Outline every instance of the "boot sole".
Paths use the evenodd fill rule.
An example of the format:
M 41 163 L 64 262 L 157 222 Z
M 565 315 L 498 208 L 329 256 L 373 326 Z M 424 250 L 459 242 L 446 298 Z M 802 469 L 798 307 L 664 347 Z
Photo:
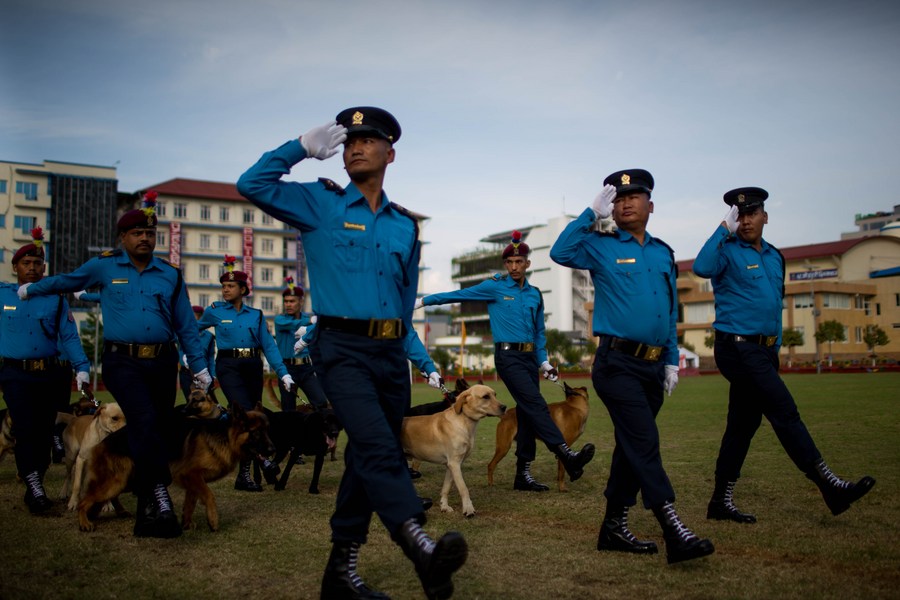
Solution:
M 848 510 L 853 502 L 855 502 L 863 497 L 874 487 L 876 480 L 869 476 L 865 476 L 854 487 L 854 493 L 847 499 L 837 502 L 830 503 L 826 501 L 828 507 L 834 516 L 839 515 Z
M 591 461 L 595 454 L 595 445 L 588 443 L 581 450 L 579 463 L 576 469 L 572 471 L 567 471 L 570 477 L 570 481 L 573 482 L 581 478 L 584 472 L 583 467 Z
M 727 521 L 731 521 L 744 524 L 752 524 L 757 522 L 755 515 L 746 514 L 743 516 L 739 516 L 726 512 L 722 512 L 709 508 L 706 517 L 708 520 Z
M 707 539 L 701 539 L 691 547 L 673 555 L 671 554 L 667 555 L 667 564 L 673 564 L 704 557 L 714 553 L 715 549 L 711 541 Z

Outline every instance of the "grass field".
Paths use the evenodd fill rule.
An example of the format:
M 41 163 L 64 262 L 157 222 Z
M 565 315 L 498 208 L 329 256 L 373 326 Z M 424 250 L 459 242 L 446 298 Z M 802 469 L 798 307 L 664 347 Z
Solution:
M 664 555 L 641 557 L 595 551 L 613 439 L 607 414 L 591 388 L 592 413 L 582 442 L 591 441 L 599 448 L 584 477 L 563 494 L 555 490 L 556 461 L 543 449 L 532 469 L 537 478 L 552 485 L 550 493 L 530 494 L 512 491 L 515 461 L 511 452 L 498 467 L 495 487 L 487 486 L 486 466 L 493 453 L 495 419 L 484 420 L 479 427 L 477 447 L 463 468 L 478 515 L 465 520 L 455 490 L 450 497 L 455 513 L 443 514 L 433 507 L 426 529 L 433 534 L 453 529 L 463 532 L 470 544 L 469 560 L 455 578 L 458 599 L 701 598 L 900 598 L 900 480 L 900 374 L 794 375 L 785 377 L 821 453 L 836 472 L 853 480 L 869 473 L 879 481 L 873 491 L 840 517 L 831 516 L 814 485 L 795 469 L 765 422 L 756 437 L 735 494 L 739 508 L 757 514 L 755 526 L 706 521 L 705 510 L 712 487 L 714 463 L 724 423 L 728 387 L 720 376 L 684 378 L 659 415 L 663 460 L 678 495 L 677 506 L 685 524 L 717 545 L 714 556 L 667 567 Z M 194 518 L 201 526 L 174 540 L 136 539 L 131 534 L 132 520 L 102 516 L 96 533 L 79 533 L 75 517 L 60 504 L 49 516 L 31 517 L 22 500 L 24 487 L 15 481 L 14 462 L 8 457 L 0 466 L 0 599 L 106 598 L 318 598 L 321 574 L 330 548 L 328 520 L 343 463 L 326 463 L 318 497 L 306 493 L 311 465 L 297 466 L 285 491 L 250 494 L 232 490 L 233 476 L 212 485 L 219 504 L 221 531 L 209 533 L 202 508 Z M 412 567 L 375 519 L 360 558 L 360 573 L 372 587 L 399 599 L 424 597 Z M 641 537 L 662 542 L 659 528 L 649 510 L 633 509 L 630 526 Z M 418 493 L 437 499 L 443 477 L 443 466 L 424 464 Z M 47 476 L 47 490 L 54 498 L 62 487 L 64 467 L 53 464 Z M 439 394 L 422 384 L 414 388 L 414 403 L 436 400 Z M 544 382 L 545 397 L 551 402 L 563 399 L 561 388 Z M 512 404 L 502 383 L 488 381 L 508 405 Z M 181 504 L 182 491 L 173 487 L 176 504 Z M 123 501 L 132 510 L 135 500 L 129 494 Z M 571 385 L 590 385 L 587 380 L 570 380 Z

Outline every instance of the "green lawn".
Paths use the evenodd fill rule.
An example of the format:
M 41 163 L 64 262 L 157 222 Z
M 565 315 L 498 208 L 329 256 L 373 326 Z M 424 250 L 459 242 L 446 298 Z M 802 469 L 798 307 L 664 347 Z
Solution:
M 792 465 L 766 423 L 757 434 L 735 495 L 740 508 L 758 515 L 758 524 L 746 525 L 706 521 L 705 514 L 727 402 L 727 385 L 720 376 L 684 378 L 659 415 L 663 460 L 678 495 L 677 506 L 686 525 L 715 543 L 717 552 L 708 558 L 667 567 L 664 556 L 641 557 L 597 552 L 595 546 L 613 440 L 608 416 L 591 388 L 592 412 L 586 432 L 576 447 L 589 440 L 598 446 L 597 456 L 567 494 L 555 491 L 556 464 L 550 453 L 540 450 L 532 472 L 553 487 L 549 493 L 529 494 L 512 491 L 515 460 L 511 452 L 498 467 L 495 487 L 487 486 L 486 466 L 493 453 L 495 418 L 482 421 L 476 449 L 463 468 L 478 516 L 468 520 L 461 515 L 458 494 L 451 493 L 452 515 L 431 509 L 426 529 L 435 534 L 452 528 L 463 532 L 470 544 L 470 559 L 455 578 L 458 599 L 696 598 L 897 598 L 900 594 L 900 549 L 896 543 L 900 513 L 900 373 L 787 375 L 803 417 L 824 457 L 837 473 L 854 479 L 868 473 L 879 481 L 873 491 L 844 515 L 832 517 L 814 486 Z M 79 533 L 75 517 L 60 507 L 50 516 L 32 517 L 22 503 L 23 486 L 15 482 L 13 461 L 8 458 L 0 464 L 0 598 L 316 598 L 329 546 L 329 520 L 342 463 L 326 463 L 318 497 L 306 494 L 310 465 L 296 467 L 285 491 L 250 494 L 232 490 L 232 476 L 213 485 L 219 504 L 221 530 L 213 535 L 203 526 L 174 540 L 133 539 L 131 521 L 103 516 L 95 533 Z M 388 538 L 376 517 L 360 560 L 360 572 L 371 586 L 400 599 L 424 597 L 410 564 Z M 649 511 L 634 509 L 630 525 L 639 536 L 662 542 L 659 528 Z M 443 476 L 443 466 L 424 464 L 418 493 L 438 498 Z M 65 468 L 54 464 L 47 476 L 48 491 L 55 496 L 62 485 Z M 437 400 L 439 393 L 420 383 L 414 390 L 414 403 Z M 562 389 L 545 381 L 542 388 L 549 402 L 562 400 Z M 489 381 L 506 404 L 512 404 L 502 383 Z M 590 385 L 587 380 L 570 380 L 571 385 Z M 202 507 L 194 519 L 204 525 Z M 178 505 L 182 492 L 172 491 Z M 133 509 L 133 495 L 124 502 Z

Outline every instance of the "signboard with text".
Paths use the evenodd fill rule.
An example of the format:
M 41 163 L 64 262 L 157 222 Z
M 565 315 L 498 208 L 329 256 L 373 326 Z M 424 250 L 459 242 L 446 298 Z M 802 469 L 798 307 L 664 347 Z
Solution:
M 838 277 L 838 269 L 822 269 L 824 270 L 808 271 L 792 273 L 788 276 L 790 281 L 804 281 Z

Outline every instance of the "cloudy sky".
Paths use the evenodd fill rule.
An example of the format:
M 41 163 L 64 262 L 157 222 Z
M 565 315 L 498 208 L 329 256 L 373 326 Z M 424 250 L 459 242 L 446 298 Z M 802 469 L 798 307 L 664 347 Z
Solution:
M 4 0 L 0 39 L 0 160 L 39 163 L 46 159 L 117 167 L 120 191 L 134 191 L 176 177 L 232 182 L 263 153 L 354 105 L 379 105 L 393 112 L 404 129 L 384 186 L 392 200 L 433 218 L 426 228 L 426 293 L 451 288 L 450 257 L 478 246 L 487 234 L 542 222 L 563 212 L 577 214 L 590 204 L 610 171 L 638 167 L 649 169 L 657 179 L 649 231 L 672 245 L 678 259 L 692 259 L 725 212 L 721 194 L 734 187 L 753 185 L 769 190 L 767 239 L 781 247 L 834 240 L 853 227 L 854 214 L 888 210 L 900 202 L 892 177 L 900 172 L 900 7 L 893 1 L 625 1 L 331 0 L 177 1 L 135 2 L 127 0 Z M 325 162 L 307 161 L 295 167 L 289 178 L 304 182 L 323 176 L 346 182 L 339 156 Z

